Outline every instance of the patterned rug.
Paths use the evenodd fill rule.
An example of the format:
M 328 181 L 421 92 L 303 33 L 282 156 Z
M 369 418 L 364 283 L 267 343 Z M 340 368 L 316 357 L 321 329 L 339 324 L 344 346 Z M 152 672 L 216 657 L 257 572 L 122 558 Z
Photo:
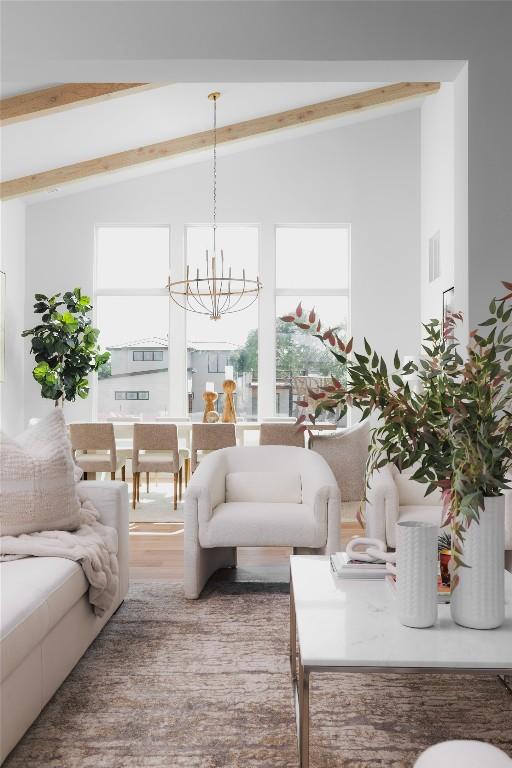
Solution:
M 4 768 L 297 768 L 294 711 L 288 661 L 288 599 L 281 586 L 263 585 L 246 590 L 240 584 L 218 583 L 211 586 L 201 601 L 185 602 L 180 584 L 147 581 L 132 584 L 129 596 L 6 762 Z M 311 768 L 403 768 L 411 766 L 420 752 L 429 745 L 449 738 L 474 738 L 492 742 L 512 755 L 512 698 L 494 676 L 370 675 L 311 675 Z

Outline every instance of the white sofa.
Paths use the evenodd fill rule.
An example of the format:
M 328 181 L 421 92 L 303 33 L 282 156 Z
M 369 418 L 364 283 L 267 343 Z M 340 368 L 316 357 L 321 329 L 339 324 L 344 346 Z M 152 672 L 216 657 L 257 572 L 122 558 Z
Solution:
M 73 561 L 61 558 L 26 558 L 0 564 L 1 623 L 0 628 L 1 719 L 0 728 L 0 763 L 4 760 L 79 660 L 88 647 L 123 600 L 128 588 L 128 531 L 129 515 L 127 485 L 121 482 L 88 481 L 77 484 L 82 499 L 90 499 L 101 516 L 101 522 L 118 530 L 119 591 L 111 611 L 101 618 L 95 616 L 87 598 L 88 585 L 81 567 Z
M 440 524 L 442 520 L 442 506 L 441 495 L 438 490 L 425 497 L 426 485 L 411 479 L 407 472 L 400 473 L 392 463 L 372 475 L 367 493 L 367 500 L 365 518 L 367 536 L 380 539 L 390 548 L 396 548 L 396 522 L 401 521 L 420 521 Z M 506 490 L 504 494 L 505 498 L 505 563 L 507 568 L 512 571 L 512 490 Z
M 223 448 L 207 455 L 201 462 L 194 474 L 185 495 L 185 569 L 184 578 L 185 596 L 190 599 L 198 598 L 210 575 L 219 568 L 236 566 L 236 547 L 284 546 L 316 553 L 332 553 L 340 549 L 340 492 L 333 474 L 325 460 L 318 454 L 305 448 L 272 445 L 264 446 Z

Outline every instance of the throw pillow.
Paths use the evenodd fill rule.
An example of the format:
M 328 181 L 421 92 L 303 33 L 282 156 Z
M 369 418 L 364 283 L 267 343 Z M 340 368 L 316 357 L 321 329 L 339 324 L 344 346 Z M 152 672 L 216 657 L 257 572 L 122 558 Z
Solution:
M 62 410 L 56 408 L 52 413 L 32 426 L 14 440 L 2 434 L 0 438 L 0 535 L 14 535 L 51 530 L 74 530 L 80 526 L 80 506 L 76 491 L 74 472 L 75 466 Z
M 226 502 L 279 503 L 291 503 L 300 504 L 302 500 L 301 476 L 297 473 L 284 471 L 276 472 L 266 472 L 234 472 L 226 475 Z

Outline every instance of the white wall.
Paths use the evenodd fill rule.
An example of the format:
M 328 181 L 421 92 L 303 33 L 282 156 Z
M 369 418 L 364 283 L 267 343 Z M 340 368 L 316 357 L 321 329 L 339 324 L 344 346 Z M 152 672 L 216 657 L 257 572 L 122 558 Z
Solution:
M 467 65 L 453 83 L 442 83 L 440 92 L 424 101 L 421 111 L 421 316 L 423 322 L 442 317 L 442 293 L 453 286 L 455 290 L 455 308 L 463 313 L 463 320 L 456 333 L 461 343 L 466 344 L 469 326 L 468 265 L 468 213 L 467 209 L 468 177 L 467 153 L 468 143 L 467 108 Z M 429 239 L 436 233 L 440 235 L 440 277 L 433 282 L 429 283 Z
M 365 334 L 384 355 L 391 356 L 397 346 L 406 354 L 415 354 L 418 344 L 420 264 L 419 251 L 420 218 L 419 139 L 419 109 L 221 157 L 218 169 L 218 220 L 223 223 L 260 223 L 262 260 L 260 274 L 264 285 L 260 308 L 260 325 L 273 340 L 274 315 L 272 303 L 274 224 L 349 222 L 352 226 L 352 330 L 359 344 Z M 27 294 L 61 291 L 79 285 L 87 292 L 93 291 L 94 225 L 104 223 L 170 224 L 174 275 L 182 265 L 184 224 L 209 221 L 211 213 L 211 162 L 202 162 L 27 207 Z M 52 405 L 41 401 L 36 384 L 26 377 L 26 418 L 40 414 Z M 273 349 L 266 348 L 264 356 L 260 355 L 260 388 L 272 380 Z M 68 418 L 89 418 L 92 414 L 91 400 L 67 407 Z M 177 309 L 172 338 L 184 339 L 183 312 Z M 270 386 L 268 399 L 260 398 L 260 415 L 270 415 L 273 410 L 273 394 Z M 183 404 L 186 391 L 186 358 L 184 353 L 182 371 L 173 368 L 173 380 L 182 379 Z
M 24 398 L 25 346 L 20 337 L 24 327 L 25 277 L 25 207 L 22 201 L 2 202 L 0 207 L 1 233 L 0 268 L 6 274 L 5 343 L 5 381 L 0 384 L 1 411 L 0 420 L 0 428 L 8 434 L 15 435 L 22 430 L 24 423 Z
M 512 2 L 399 2 L 393 0 L 346 2 L 279 2 L 183 2 L 5 3 L 4 79 L 21 82 L 31 79 L 43 82 L 74 80 L 191 81 L 260 81 L 322 81 L 451 79 L 447 72 L 459 71 L 462 62 L 468 62 L 469 132 L 458 145 L 469 152 L 469 177 L 460 165 L 461 177 L 469 178 L 468 190 L 463 189 L 456 209 L 468 203 L 468 248 L 469 252 L 468 313 L 470 328 L 481 318 L 501 279 L 510 279 L 512 228 L 512 153 L 510 149 L 512 130 L 512 100 L 510 96 Z
M 453 286 L 455 280 L 454 263 L 455 150 L 454 103 L 454 87 L 452 83 L 444 83 L 437 94 L 425 100 L 421 110 L 421 315 L 423 323 L 432 318 L 442 318 L 442 292 Z M 438 232 L 440 239 L 440 277 L 429 284 L 429 239 Z

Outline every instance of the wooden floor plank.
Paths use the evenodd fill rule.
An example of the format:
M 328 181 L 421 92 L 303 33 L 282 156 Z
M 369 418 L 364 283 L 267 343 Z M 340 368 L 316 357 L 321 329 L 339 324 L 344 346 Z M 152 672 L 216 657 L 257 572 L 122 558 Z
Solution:
M 183 523 L 130 523 L 130 578 L 137 579 L 183 581 Z M 240 567 L 261 566 L 273 567 L 285 564 L 292 551 L 288 548 L 239 548 L 238 553 L 238 563 Z M 363 531 L 356 521 L 344 521 L 342 527 L 342 544 L 344 548 L 348 540 L 356 535 L 362 535 Z

